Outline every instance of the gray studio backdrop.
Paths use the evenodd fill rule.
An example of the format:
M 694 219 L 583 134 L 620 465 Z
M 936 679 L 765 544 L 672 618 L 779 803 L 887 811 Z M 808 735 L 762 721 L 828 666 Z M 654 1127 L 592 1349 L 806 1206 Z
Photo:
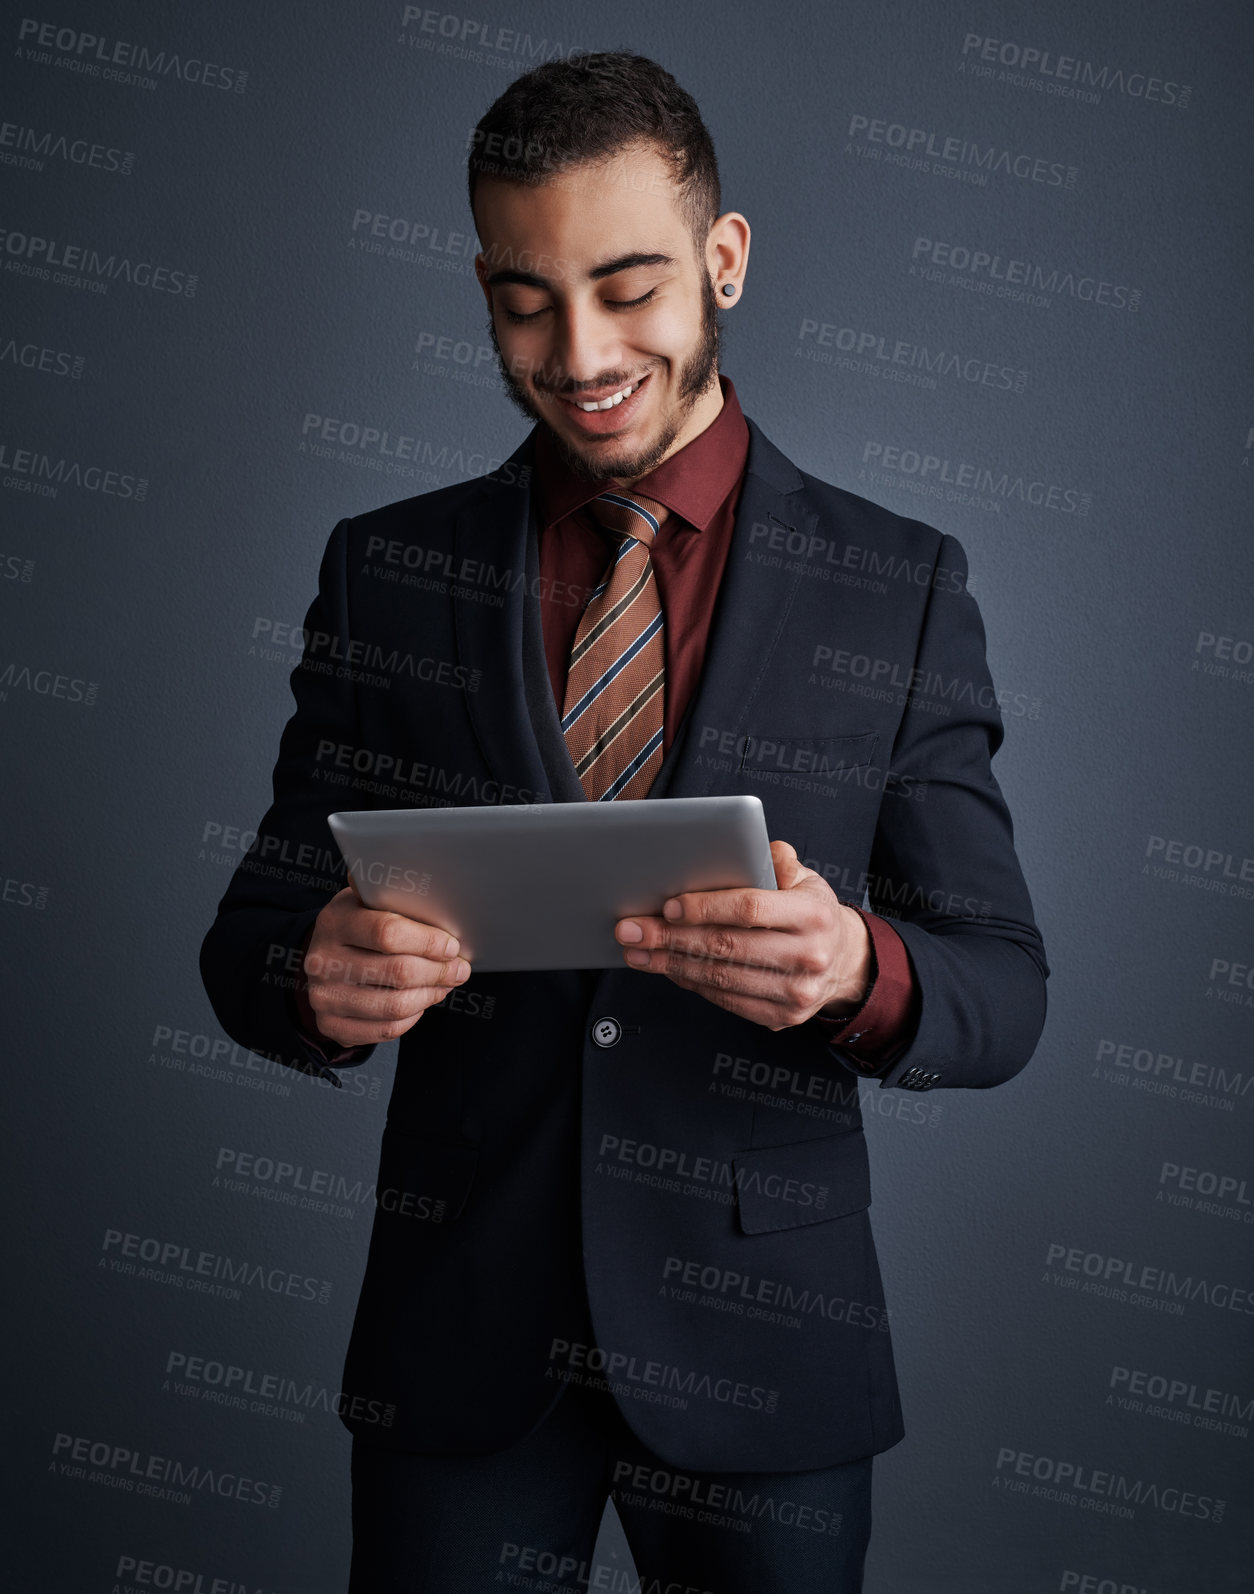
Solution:
M 468 132 L 513 76 L 559 51 L 628 46 L 661 60 L 698 99 L 718 145 L 726 198 L 755 228 L 746 292 L 726 318 L 725 364 L 746 410 L 803 469 L 958 535 L 968 551 L 1007 731 L 997 763 L 1053 968 L 1047 1031 L 1028 1070 L 995 1092 L 864 1092 L 878 1226 L 909 1435 L 879 1462 L 870 1594 L 1231 1591 L 1250 1588 L 1254 1158 L 1254 849 L 1248 785 L 1254 650 L 1251 549 L 1250 229 L 1240 207 L 1251 136 L 1245 6 L 882 3 L 547 5 L 511 0 L 452 10 L 399 3 L 130 6 L 67 2 L 45 13 L 4 8 L 0 275 L 0 710 L 7 771 L 0 860 L 5 992 L 6 1446 L 18 1542 L 4 1557 L 9 1587 L 84 1594 L 159 1588 L 333 1594 L 347 1579 L 349 1441 L 334 1408 L 372 1214 L 371 1187 L 396 1050 L 384 1046 L 337 1091 L 242 1051 L 216 1025 L 197 975 L 199 941 L 262 813 L 321 550 L 337 519 L 493 468 L 525 432 L 495 376 L 463 187 Z M 629 1587 L 620 1530 L 607 1514 L 593 1587 Z

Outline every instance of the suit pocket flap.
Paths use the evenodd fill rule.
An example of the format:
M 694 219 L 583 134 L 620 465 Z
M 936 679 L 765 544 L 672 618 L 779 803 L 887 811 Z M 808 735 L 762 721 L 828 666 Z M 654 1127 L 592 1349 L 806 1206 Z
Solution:
M 871 1197 L 868 1156 L 864 1132 L 856 1130 L 833 1136 L 738 1152 L 733 1156 L 739 1224 L 744 1233 L 758 1233 L 827 1221 L 868 1207 Z
M 833 736 L 760 732 L 746 732 L 738 769 L 753 773 L 782 771 L 829 777 L 838 776 L 845 771 L 868 766 L 873 761 L 878 741 L 877 732 Z
M 461 1215 L 476 1174 L 478 1151 L 474 1148 L 401 1133 L 389 1127 L 384 1129 L 376 1194 L 379 1211 L 435 1223 L 451 1222 Z

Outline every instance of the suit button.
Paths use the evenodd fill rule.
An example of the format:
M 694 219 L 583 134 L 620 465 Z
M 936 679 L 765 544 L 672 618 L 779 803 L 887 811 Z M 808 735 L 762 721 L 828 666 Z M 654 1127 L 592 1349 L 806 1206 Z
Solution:
M 597 1045 L 603 1048 L 607 1048 L 616 1044 L 622 1033 L 622 1027 L 618 1020 L 611 1016 L 604 1016 L 596 1020 L 592 1028 L 592 1038 Z

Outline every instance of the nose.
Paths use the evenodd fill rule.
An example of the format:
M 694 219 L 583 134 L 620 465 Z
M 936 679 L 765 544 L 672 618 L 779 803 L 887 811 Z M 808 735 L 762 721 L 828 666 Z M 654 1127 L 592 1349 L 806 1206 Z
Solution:
M 618 372 L 621 367 L 621 339 L 608 314 L 592 306 L 568 301 L 556 318 L 557 335 L 555 353 L 559 366 L 558 382 L 599 385 L 607 373 Z

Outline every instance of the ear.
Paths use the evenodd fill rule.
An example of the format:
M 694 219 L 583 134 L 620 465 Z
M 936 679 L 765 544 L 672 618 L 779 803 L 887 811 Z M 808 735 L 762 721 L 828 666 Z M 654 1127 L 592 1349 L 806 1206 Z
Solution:
M 481 251 L 474 256 L 474 265 L 476 277 L 483 292 L 490 314 L 493 310 L 491 289 L 487 283 L 488 268 L 485 253 Z
M 738 289 L 733 303 L 740 298 L 747 269 L 750 241 L 750 227 L 745 217 L 740 212 L 727 212 L 714 220 L 707 238 L 705 254 L 707 270 L 713 283 L 731 283 Z

